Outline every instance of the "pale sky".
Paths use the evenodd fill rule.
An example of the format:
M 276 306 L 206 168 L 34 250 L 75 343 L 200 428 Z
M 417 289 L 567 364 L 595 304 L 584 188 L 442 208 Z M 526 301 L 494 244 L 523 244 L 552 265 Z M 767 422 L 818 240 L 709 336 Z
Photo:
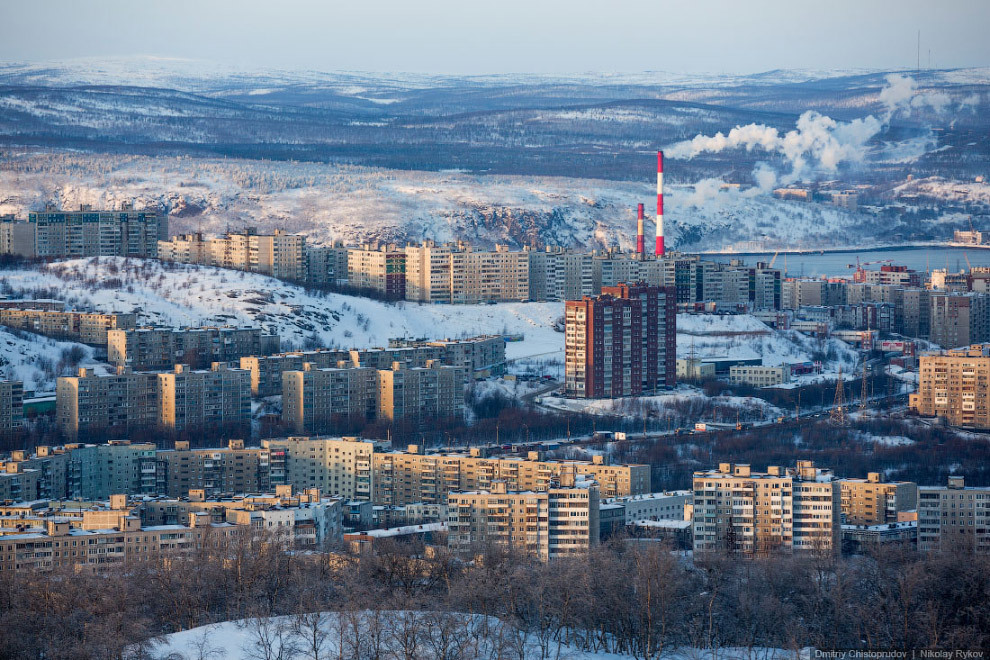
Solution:
M 352 2 L 301 0 L 0 0 L 0 60 L 11 62 L 147 55 L 205 60 L 250 69 L 262 68 L 415 72 L 449 74 L 671 71 L 681 73 L 751 73 L 780 68 L 823 69 L 883 69 L 914 68 L 917 55 L 917 30 L 921 30 L 921 62 L 942 68 L 990 66 L 990 0 L 831 0 L 827 2 L 764 0 L 566 0 L 361 0 Z

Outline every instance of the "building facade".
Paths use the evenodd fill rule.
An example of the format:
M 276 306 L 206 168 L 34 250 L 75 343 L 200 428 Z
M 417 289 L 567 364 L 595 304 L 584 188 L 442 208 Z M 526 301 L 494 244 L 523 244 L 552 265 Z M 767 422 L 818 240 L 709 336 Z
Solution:
M 676 304 L 670 288 L 638 285 L 602 288 L 602 296 L 586 297 L 578 301 L 567 301 L 565 305 L 565 391 L 567 396 L 585 398 L 612 398 L 638 395 L 673 387 L 676 381 Z
M 990 428 L 990 345 L 973 345 L 968 348 L 921 355 L 919 359 L 919 376 L 918 391 L 909 397 L 909 408 L 923 416 L 944 418 L 950 425 L 986 429 Z
M 918 549 L 923 552 L 955 552 L 985 554 L 990 553 L 990 488 L 966 487 L 963 476 L 950 476 L 946 487 L 918 487 Z
M 464 554 L 491 544 L 516 550 L 547 561 L 586 553 L 599 543 L 599 495 L 595 482 L 577 478 L 572 474 L 564 474 L 559 484 L 541 492 L 517 492 L 507 490 L 505 482 L 495 482 L 490 491 L 453 492 L 449 495 L 447 509 L 448 545 L 453 551 Z
M 748 465 L 720 464 L 718 470 L 694 472 L 694 552 L 723 552 L 747 555 L 767 555 L 777 552 L 810 552 L 831 553 L 838 550 L 841 506 L 839 486 L 829 471 L 816 468 L 811 461 L 798 461 L 796 468 L 769 467 L 766 473 L 753 473 Z

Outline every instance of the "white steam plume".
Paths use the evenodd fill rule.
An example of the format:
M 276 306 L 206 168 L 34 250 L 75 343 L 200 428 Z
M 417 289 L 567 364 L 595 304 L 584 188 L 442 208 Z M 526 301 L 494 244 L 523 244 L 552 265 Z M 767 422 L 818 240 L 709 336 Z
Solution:
M 847 122 L 839 122 L 813 111 L 808 111 L 800 116 L 795 129 L 781 135 L 777 129 L 760 124 L 735 127 L 726 135 L 718 133 L 714 136 L 697 136 L 691 140 L 679 143 L 665 151 L 670 157 L 688 159 L 703 153 L 716 153 L 732 148 L 744 148 L 748 151 L 758 148 L 770 153 L 783 155 L 791 163 L 792 171 L 783 180 L 793 181 L 809 173 L 809 168 L 834 172 L 842 162 L 862 161 L 866 152 L 866 143 L 882 129 L 882 122 L 872 116 Z M 761 171 L 764 181 L 768 180 L 765 167 Z

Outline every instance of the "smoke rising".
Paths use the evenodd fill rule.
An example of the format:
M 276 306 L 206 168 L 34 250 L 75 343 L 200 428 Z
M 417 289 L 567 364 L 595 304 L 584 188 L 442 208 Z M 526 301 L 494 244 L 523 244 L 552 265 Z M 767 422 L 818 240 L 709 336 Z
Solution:
M 834 173 L 842 162 L 861 162 L 866 155 L 866 143 L 882 129 L 883 123 L 872 115 L 849 122 L 839 122 L 813 111 L 807 111 L 800 116 L 795 129 L 781 135 L 777 129 L 761 124 L 754 124 L 733 128 L 726 136 L 720 132 L 713 136 L 697 136 L 691 140 L 679 143 L 665 151 L 670 157 L 688 159 L 703 153 L 718 153 L 727 149 L 744 148 L 749 151 L 756 149 L 784 156 L 791 164 L 791 172 L 780 179 L 786 183 L 808 176 L 816 169 Z M 765 165 L 759 170 L 761 186 L 770 180 L 771 169 Z
M 953 98 L 941 91 L 922 92 L 912 77 L 896 73 L 888 75 L 878 98 L 885 111 L 880 117 L 870 115 L 850 121 L 838 121 L 814 111 L 807 111 L 800 116 L 793 130 L 782 133 L 777 129 L 763 124 L 750 124 L 733 128 L 726 134 L 719 132 L 712 136 L 700 135 L 665 149 L 668 157 L 690 159 L 705 153 L 718 153 L 730 149 L 760 150 L 786 160 L 790 167 L 790 171 L 780 172 L 767 163 L 758 163 L 753 171 L 754 188 L 752 194 L 771 191 L 776 185 L 811 179 L 819 175 L 833 175 L 841 165 L 864 161 L 870 148 L 868 143 L 883 130 L 894 117 L 908 117 L 915 111 L 929 111 L 937 115 L 943 114 L 953 106 Z M 897 156 L 909 160 L 923 155 L 931 145 L 931 136 L 912 140 L 903 145 L 884 145 L 883 150 L 898 149 Z M 697 183 L 691 200 L 699 202 L 719 194 L 716 178 Z M 975 113 L 982 100 L 979 94 L 972 94 L 957 102 L 958 110 L 968 109 Z

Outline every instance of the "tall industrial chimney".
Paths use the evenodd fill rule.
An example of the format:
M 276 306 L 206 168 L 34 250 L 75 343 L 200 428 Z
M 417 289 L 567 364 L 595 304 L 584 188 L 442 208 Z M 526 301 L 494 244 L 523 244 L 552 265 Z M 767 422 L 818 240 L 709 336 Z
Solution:
M 665 252 L 664 241 L 663 211 L 663 151 L 657 151 L 657 207 L 656 230 L 656 247 L 655 254 L 659 257 L 663 256 Z
M 638 222 L 637 229 L 637 233 L 636 252 L 641 258 L 645 251 L 644 224 L 644 204 L 639 202 L 637 213 Z

